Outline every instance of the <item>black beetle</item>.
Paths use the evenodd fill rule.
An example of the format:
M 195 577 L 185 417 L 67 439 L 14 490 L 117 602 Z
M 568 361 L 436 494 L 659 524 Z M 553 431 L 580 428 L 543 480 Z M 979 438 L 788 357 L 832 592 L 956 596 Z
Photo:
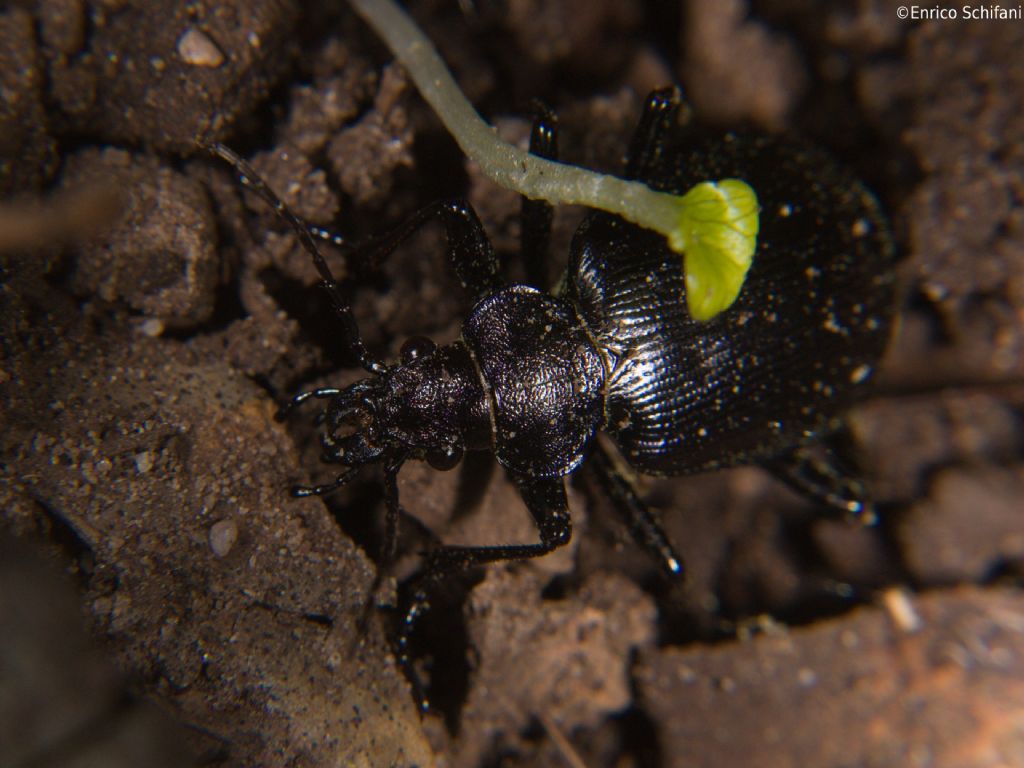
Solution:
M 710 321 L 696 322 L 687 312 L 682 262 L 661 236 L 599 211 L 588 214 L 573 238 L 567 274 L 557 297 L 527 285 L 501 285 L 496 256 L 473 210 L 462 200 L 436 203 L 376 245 L 385 253 L 430 217 L 445 221 L 452 266 L 475 301 L 457 342 L 441 347 L 420 336 L 404 343 L 399 364 L 387 365 L 368 354 L 350 308 L 313 240 L 326 233 L 297 219 L 240 158 L 219 145 L 211 147 L 290 223 L 313 258 L 356 356 L 371 376 L 343 389 L 322 387 L 296 396 L 283 412 L 312 398 L 328 401 L 322 415 L 324 460 L 346 468 L 332 483 L 294 489 L 295 495 L 321 495 L 342 486 L 365 463 L 383 463 L 387 493 L 389 559 L 393 551 L 399 508 L 396 476 L 405 460 L 424 459 L 440 470 L 453 468 L 466 450 L 491 450 L 513 478 L 539 530 L 540 543 L 473 547 L 442 546 L 429 553 L 421 588 L 412 596 L 399 641 L 401 661 L 408 667 L 407 642 L 416 620 L 428 606 L 427 585 L 440 576 L 479 564 L 539 556 L 567 543 L 572 532 L 563 479 L 592 454 L 613 498 L 671 575 L 683 569 L 662 531 L 595 436 L 602 429 L 613 438 L 627 463 L 645 474 L 676 475 L 744 464 L 759 464 L 833 508 L 864 517 L 871 515 L 857 484 L 828 459 L 810 462 L 804 447 L 828 430 L 871 373 L 886 343 L 893 309 L 894 247 L 877 202 L 861 183 L 821 152 L 791 139 L 752 134 L 704 135 L 694 129 L 676 130 L 679 91 L 667 88 L 650 95 L 629 150 L 626 176 L 678 194 L 707 179 L 738 178 L 753 186 L 761 203 L 761 226 L 753 265 L 736 304 Z M 551 210 L 536 202 L 524 204 L 524 249 L 535 265 L 547 242 Z M 557 154 L 553 118 L 545 113 L 535 123 L 530 150 L 549 157 Z

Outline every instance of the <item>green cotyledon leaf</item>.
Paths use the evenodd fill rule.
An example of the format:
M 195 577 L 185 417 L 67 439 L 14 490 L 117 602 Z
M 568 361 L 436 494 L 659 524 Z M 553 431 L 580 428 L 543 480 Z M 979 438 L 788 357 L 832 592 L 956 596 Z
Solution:
M 759 206 L 756 194 L 748 184 L 738 179 L 727 179 L 715 182 L 702 182 L 691 189 L 680 199 L 680 220 L 677 230 L 669 237 L 672 249 L 683 254 L 688 310 L 695 320 L 708 320 L 727 309 L 738 297 L 753 258 L 759 226 Z

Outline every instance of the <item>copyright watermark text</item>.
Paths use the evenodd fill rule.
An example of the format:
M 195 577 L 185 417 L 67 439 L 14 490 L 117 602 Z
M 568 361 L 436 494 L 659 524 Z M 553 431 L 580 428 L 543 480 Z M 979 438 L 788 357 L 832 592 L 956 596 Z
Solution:
M 944 5 L 902 5 L 897 8 L 897 17 L 902 20 L 1015 20 L 1020 21 L 1024 16 L 1024 6 L 1020 5 L 1005 6 L 998 4 L 967 4 L 962 6 Z

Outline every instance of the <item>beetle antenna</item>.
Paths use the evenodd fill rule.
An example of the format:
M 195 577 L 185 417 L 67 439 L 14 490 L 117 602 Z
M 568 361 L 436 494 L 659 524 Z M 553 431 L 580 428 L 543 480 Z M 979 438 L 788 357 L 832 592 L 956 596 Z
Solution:
M 374 375 L 381 375 L 387 371 L 387 366 L 369 353 L 363 341 L 350 303 L 343 294 L 316 242 L 315 237 L 324 237 L 339 245 L 342 239 L 319 228 L 314 228 L 298 217 L 264 181 L 248 162 L 223 144 L 197 140 L 200 147 L 229 164 L 239 176 L 241 184 L 254 192 L 272 207 L 276 214 L 294 230 L 302 246 L 311 256 L 321 279 L 321 285 L 329 295 L 334 311 L 344 326 L 350 348 L 363 368 Z

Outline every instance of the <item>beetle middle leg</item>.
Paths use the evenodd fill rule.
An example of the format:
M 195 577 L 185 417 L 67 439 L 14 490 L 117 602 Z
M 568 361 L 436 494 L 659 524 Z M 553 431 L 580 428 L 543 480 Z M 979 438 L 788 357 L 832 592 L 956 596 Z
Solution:
M 674 580 L 684 577 L 683 561 L 675 551 L 651 510 L 640 498 L 626 471 L 620 467 L 621 463 L 599 439 L 590 458 L 590 464 L 596 472 L 601 485 L 609 496 L 614 507 L 629 526 L 633 538 L 655 558 L 666 575 Z
M 625 178 L 643 180 L 649 178 L 652 170 L 656 168 L 664 153 L 665 138 L 678 117 L 682 104 L 682 94 L 676 86 L 670 86 L 652 91 L 646 99 L 641 117 L 632 137 L 628 151 Z
M 549 286 L 547 263 L 553 217 L 553 207 L 545 201 L 522 197 L 520 214 L 521 234 L 520 250 L 528 282 L 540 290 L 546 290 Z M 546 105 L 538 101 L 533 104 L 535 113 L 529 143 L 529 152 L 544 158 L 558 160 L 557 117 Z

